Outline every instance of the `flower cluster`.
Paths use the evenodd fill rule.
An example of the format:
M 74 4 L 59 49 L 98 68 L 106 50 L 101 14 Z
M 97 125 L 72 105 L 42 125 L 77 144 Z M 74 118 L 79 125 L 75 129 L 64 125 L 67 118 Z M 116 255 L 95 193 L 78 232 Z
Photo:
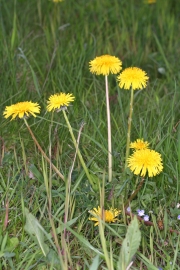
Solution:
M 40 113 L 40 107 L 38 103 L 36 103 L 29 101 L 23 101 L 25 102 L 21 102 L 8 106 L 7 105 L 3 114 L 5 118 L 12 116 L 12 118 L 11 120 L 15 119 L 17 117 L 21 118 L 26 117 L 30 116 L 28 115 L 33 115 L 35 118 L 37 113 Z M 74 101 L 75 97 L 71 94 L 59 93 L 60 94 L 51 95 L 48 101 L 46 102 L 48 103 L 47 107 L 47 111 L 56 110 L 60 109 L 65 106 L 65 107 L 69 106 L 69 103 L 73 101 Z
M 139 209 L 137 210 L 138 216 L 143 217 L 144 221 L 149 221 L 149 215 L 145 215 L 145 211 L 143 209 L 141 210 Z
M 138 208 L 137 213 L 139 217 L 143 217 L 144 221 L 149 221 L 149 215 L 145 215 L 145 211 L 142 209 L 143 210 L 139 209 Z M 130 213 L 131 212 L 131 208 L 129 207 L 127 207 L 126 211 Z
M 157 152 L 148 148 L 149 147 L 149 143 L 139 139 L 137 141 L 130 144 L 131 148 L 135 149 L 135 150 L 132 155 L 128 158 L 128 166 L 132 172 L 136 175 L 139 175 L 144 177 L 147 172 L 149 177 L 152 177 L 160 173 L 163 169 L 162 159 L 160 154 Z
M 148 79 L 149 79 L 146 73 L 146 72 L 139 68 L 135 67 L 131 67 L 127 68 L 118 75 L 117 79 L 119 83 L 120 88 L 124 88 L 124 89 L 128 90 L 132 87 L 133 90 L 140 89 L 142 89 L 146 87 Z M 120 59 L 114 56 L 108 55 L 103 55 L 98 57 L 97 57 L 93 60 L 91 60 L 89 64 L 90 66 L 90 71 L 91 73 L 95 73 L 97 75 L 104 75 L 106 76 L 110 74 L 110 73 L 114 74 L 118 74 L 122 68 L 122 63 Z

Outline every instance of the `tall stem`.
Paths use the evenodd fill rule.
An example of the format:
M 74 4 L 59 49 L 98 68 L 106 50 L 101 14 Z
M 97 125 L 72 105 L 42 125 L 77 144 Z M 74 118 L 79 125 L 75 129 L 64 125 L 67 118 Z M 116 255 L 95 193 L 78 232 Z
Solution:
M 127 140 L 126 149 L 125 164 L 125 170 L 127 167 L 127 160 L 129 156 L 129 146 L 130 144 L 131 130 L 132 117 L 133 111 L 133 105 L 134 91 L 132 87 L 131 88 L 131 93 L 130 104 L 130 108 L 128 120 L 128 125 Z
M 94 184 L 92 180 L 87 167 L 80 152 L 75 138 L 73 132 L 72 128 L 69 121 L 66 113 L 64 109 L 63 111 L 62 109 L 64 117 L 69 130 L 71 136 L 75 147 L 76 150 L 77 148 L 77 154 L 81 163 L 82 166 L 90 183 L 92 187 L 93 188 L 94 188 Z
M 108 136 L 108 170 L 109 182 L 113 181 L 112 180 L 112 150 L 111 133 L 111 128 L 110 111 L 109 99 L 108 82 L 108 77 L 106 74 L 105 79 L 106 96 L 106 102 L 107 116 L 107 120 Z
M 54 164 L 52 164 L 51 160 L 50 160 L 42 149 L 35 137 L 32 131 L 25 118 L 23 118 L 27 128 L 28 128 L 29 133 L 30 133 L 32 138 L 36 145 L 38 149 L 46 160 L 50 164 L 52 168 L 63 181 L 64 179 L 64 177 L 57 168 Z

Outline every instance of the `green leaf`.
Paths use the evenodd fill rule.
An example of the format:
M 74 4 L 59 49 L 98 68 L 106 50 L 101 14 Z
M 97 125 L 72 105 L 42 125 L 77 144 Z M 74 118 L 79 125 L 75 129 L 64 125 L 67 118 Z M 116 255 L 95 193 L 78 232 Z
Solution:
M 138 248 L 140 244 L 141 237 L 141 233 L 139 229 L 139 226 L 138 221 L 136 216 L 135 216 L 128 228 L 125 239 L 123 240 L 122 247 L 120 252 L 120 256 L 117 267 L 118 267 L 118 270 L 125 270 L 129 264 L 132 260 L 133 257 L 137 251 Z
M 42 174 L 41 173 L 34 164 L 31 164 L 29 168 L 30 170 L 37 179 L 42 183 L 44 183 L 44 179 Z
M 148 270 L 157 270 L 157 267 L 152 264 L 151 261 L 142 254 L 140 253 L 136 253 L 140 256 L 140 260 L 148 267 Z
M 45 257 L 49 251 L 49 250 L 48 246 L 44 243 L 44 235 L 43 230 L 38 220 L 29 212 L 27 208 L 25 208 L 26 223 L 24 228 L 27 233 L 31 236 L 34 241 L 38 243 L 44 255 Z
M 96 255 L 93 259 L 93 261 L 89 269 L 90 270 L 98 270 L 99 264 L 99 255 Z
M 11 252 L 18 246 L 19 242 L 18 238 L 16 237 L 11 237 L 13 238 L 9 238 L 7 242 L 7 245 L 5 249 L 6 252 Z
M 64 223 L 60 221 L 62 227 L 65 228 L 73 234 L 83 245 L 92 251 L 96 252 L 94 253 L 101 255 L 99 256 L 103 256 L 103 252 L 102 254 L 100 251 L 90 244 L 90 242 L 83 236 L 79 234 L 72 229 L 66 224 L 68 223 L 64 224 Z
M 7 231 L 2 241 L 1 248 L 1 252 L 5 251 L 5 247 L 7 243 L 8 238 L 8 234 Z

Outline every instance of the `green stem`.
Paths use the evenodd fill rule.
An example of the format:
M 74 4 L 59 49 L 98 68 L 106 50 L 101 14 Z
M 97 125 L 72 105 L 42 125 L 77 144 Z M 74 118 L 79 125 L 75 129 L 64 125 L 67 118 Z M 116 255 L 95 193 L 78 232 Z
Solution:
M 144 178 L 142 178 L 138 186 L 134 192 L 132 193 L 130 197 L 125 204 L 125 208 L 128 207 L 128 206 L 130 203 L 134 198 L 137 194 L 141 188 L 144 182 Z
M 125 170 L 127 167 L 127 160 L 129 156 L 129 147 L 130 143 L 131 131 L 132 115 L 133 111 L 133 105 L 134 91 L 132 87 L 131 88 L 131 93 L 130 104 L 130 108 L 128 120 L 128 125 L 127 140 L 126 149 L 125 164 Z
M 108 77 L 106 74 L 105 79 L 106 96 L 106 101 L 107 117 L 107 121 L 108 137 L 108 170 L 109 182 L 113 181 L 112 180 L 112 150 L 111 133 L 111 128 L 110 111 L 109 99 L 108 82 Z
M 90 183 L 92 187 L 93 188 L 94 188 L 94 184 L 92 180 L 86 165 L 80 152 L 75 138 L 73 132 L 72 128 L 69 121 L 66 113 L 64 109 L 63 111 L 62 109 L 64 117 L 70 133 L 72 139 L 75 147 L 76 150 L 77 148 L 77 154 L 81 163 L 82 166 Z
M 27 128 L 28 128 L 29 133 L 30 133 L 32 138 L 36 145 L 38 149 L 46 160 L 51 166 L 52 168 L 63 181 L 64 179 L 64 177 L 56 167 L 54 164 L 52 164 L 51 160 L 50 160 L 42 149 L 35 137 L 32 131 L 25 118 L 23 118 Z

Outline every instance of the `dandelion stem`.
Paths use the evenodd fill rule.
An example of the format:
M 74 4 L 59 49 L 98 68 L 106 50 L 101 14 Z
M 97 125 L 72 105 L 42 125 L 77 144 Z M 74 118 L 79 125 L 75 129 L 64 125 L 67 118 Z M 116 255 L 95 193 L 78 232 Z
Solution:
M 62 180 L 64 180 L 64 177 L 57 168 L 54 164 L 52 164 L 51 160 L 50 160 L 42 149 L 34 135 L 32 131 L 25 118 L 23 118 L 27 128 L 28 128 L 29 133 L 30 133 L 32 138 L 36 145 L 38 149 L 46 160 L 50 164 L 53 169 Z
M 134 192 L 132 193 L 130 197 L 125 204 L 125 209 L 127 207 L 137 194 L 141 188 L 143 184 L 145 179 L 143 178 L 142 178 L 138 186 Z
M 62 109 L 64 117 L 69 130 L 71 136 L 75 147 L 76 150 L 77 148 L 77 154 L 81 163 L 82 166 L 90 183 L 92 187 L 93 188 L 94 188 L 94 184 L 92 180 L 86 165 L 80 152 L 79 148 L 78 148 L 76 140 L 74 135 L 73 132 L 72 128 L 69 121 L 66 113 L 64 109 L 63 111 Z
M 110 111 L 109 99 L 108 84 L 108 77 L 106 74 L 105 79 L 106 96 L 106 102 L 107 116 L 107 120 L 108 136 L 108 170 L 109 182 L 113 181 L 112 180 L 112 150 L 111 133 L 111 128 Z
M 125 170 L 127 167 L 127 160 L 129 156 L 129 147 L 130 145 L 131 131 L 132 115 L 133 111 L 133 105 L 134 91 L 132 87 L 131 88 L 131 93 L 130 104 L 130 108 L 128 120 L 128 125 L 127 140 L 126 149 L 125 164 Z

